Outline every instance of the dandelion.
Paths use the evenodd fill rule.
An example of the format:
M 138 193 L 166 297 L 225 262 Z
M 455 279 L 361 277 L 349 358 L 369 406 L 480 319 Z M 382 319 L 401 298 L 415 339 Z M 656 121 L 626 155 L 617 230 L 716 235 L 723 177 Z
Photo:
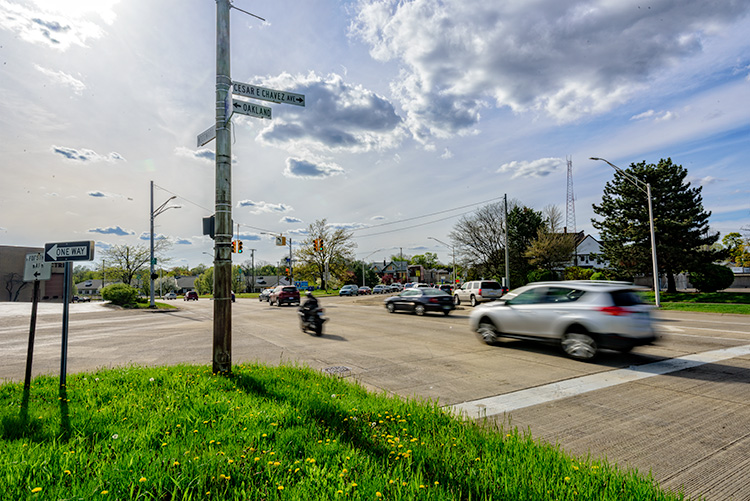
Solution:
M 279 491 L 284 490 L 284 486 L 283 485 L 279 485 L 278 488 Z
M 567 482 L 570 481 L 570 477 L 567 477 L 567 476 L 563 479 Z
M 435 480 L 434 485 L 438 486 L 436 485 L 439 485 L 439 483 L 440 482 L 436 481 Z
M 103 490 L 102 492 L 101 490 L 101 495 L 107 495 L 109 492 L 107 490 Z
M 180 463 L 178 461 L 174 461 L 173 466 L 180 466 Z
M 147 481 L 148 480 L 144 477 L 141 477 L 139 480 L 140 483 L 143 483 Z
M 382 494 L 378 491 L 377 490 L 376 495 L 378 498 L 382 497 Z
M 68 475 L 72 475 L 71 474 L 70 470 L 64 470 L 64 473 Z
M 31 490 L 32 493 L 37 493 L 42 491 L 42 488 L 41 487 L 37 487 Z

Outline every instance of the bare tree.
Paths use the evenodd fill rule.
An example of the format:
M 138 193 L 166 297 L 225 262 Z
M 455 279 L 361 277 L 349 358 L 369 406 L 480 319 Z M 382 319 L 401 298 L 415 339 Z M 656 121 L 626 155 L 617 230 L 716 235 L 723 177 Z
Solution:
M 327 288 L 326 266 L 328 266 L 328 271 L 335 276 L 341 276 L 346 272 L 347 262 L 354 259 L 353 251 L 357 246 L 352 240 L 351 233 L 342 228 L 335 229 L 328 225 L 326 218 L 309 225 L 307 238 L 303 241 L 296 253 L 297 257 L 306 265 L 310 266 L 315 270 L 315 274 L 320 278 L 322 287 Z
M 457 222 L 449 235 L 467 266 L 480 269 L 486 277 L 499 277 L 504 275 L 504 251 L 505 247 L 504 228 L 504 209 L 502 201 L 484 206 L 468 216 L 464 216 Z
M 538 229 L 537 238 L 531 244 L 525 254 L 531 263 L 541 269 L 552 271 L 562 267 L 570 261 L 575 248 L 575 235 L 570 233 L 564 233 L 562 225 L 562 211 L 555 206 L 549 205 L 543 209 L 545 225 Z
M 130 246 L 128 245 L 115 245 L 103 251 L 102 254 L 108 265 L 108 274 L 114 274 L 117 279 L 122 282 L 131 285 L 138 273 L 147 268 L 150 263 L 150 248 L 145 245 Z M 161 239 L 155 241 L 154 245 L 155 249 L 155 254 L 161 258 L 161 254 L 172 247 L 168 239 Z
M 17 301 L 21 291 L 28 283 L 23 280 L 23 276 L 15 272 L 11 272 L 6 274 L 4 278 L 5 282 L 5 288 L 8 294 L 8 300 L 13 302 Z

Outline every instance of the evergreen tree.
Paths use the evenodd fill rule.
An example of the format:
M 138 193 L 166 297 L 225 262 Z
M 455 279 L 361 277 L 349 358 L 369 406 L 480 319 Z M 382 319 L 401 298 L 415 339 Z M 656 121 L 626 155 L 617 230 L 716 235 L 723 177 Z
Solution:
M 638 180 L 651 185 L 657 259 L 660 274 L 666 274 L 668 282 L 668 292 L 676 292 L 675 275 L 683 271 L 695 270 L 719 258 L 716 250 L 710 248 L 719 239 L 719 233 L 710 233 L 709 222 L 710 212 L 705 211 L 702 204 L 701 187 L 691 187 L 690 182 L 686 182 L 687 170 L 668 159 L 661 159 L 657 165 L 644 163 L 632 164 L 625 172 Z M 604 256 L 617 271 L 629 275 L 648 274 L 652 268 L 648 206 L 646 194 L 643 189 L 632 182 L 619 170 L 612 181 L 606 184 L 601 204 L 592 206 L 594 211 L 602 220 L 592 219 L 593 226 L 599 231 Z

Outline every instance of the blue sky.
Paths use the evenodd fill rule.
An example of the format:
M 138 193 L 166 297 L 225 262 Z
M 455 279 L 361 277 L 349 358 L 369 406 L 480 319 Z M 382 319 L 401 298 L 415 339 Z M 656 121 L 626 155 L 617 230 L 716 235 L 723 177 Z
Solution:
M 256 261 L 275 263 L 285 254 L 266 233 L 280 233 L 300 242 L 309 224 L 321 219 L 353 230 L 359 259 L 382 260 L 400 252 L 411 255 L 432 251 L 448 264 L 451 252 L 430 237 L 445 241 L 458 218 L 479 207 L 480 202 L 508 197 L 538 210 L 556 204 L 565 214 L 567 158 L 572 158 L 577 229 L 591 232 L 592 204 L 600 202 L 603 187 L 613 176 L 611 168 L 588 157 L 602 157 L 622 167 L 669 157 L 688 169 L 690 182 L 703 186 L 704 208 L 712 212 L 711 226 L 723 235 L 750 224 L 750 37 L 750 2 L 656 1 L 648 3 L 602 0 L 560 2 L 555 0 L 489 2 L 469 0 L 336 1 L 234 0 L 234 5 L 267 19 L 263 22 L 234 9 L 231 13 L 231 79 L 306 95 L 305 108 L 272 103 L 273 120 L 233 116 L 233 216 L 247 252 L 233 258 L 238 263 L 250 259 L 247 249 L 256 248 Z M 100 249 L 113 244 L 147 244 L 149 226 L 149 182 L 154 180 L 156 205 L 176 194 L 179 207 L 157 217 L 156 233 L 172 239 L 171 265 L 211 264 L 212 240 L 201 235 L 201 218 L 214 212 L 214 141 L 198 149 L 195 137 L 214 123 L 216 3 L 212 0 L 96 0 L 0 0 L 0 142 L 2 190 L 0 201 L 0 243 L 36 247 L 48 242 L 95 240 Z

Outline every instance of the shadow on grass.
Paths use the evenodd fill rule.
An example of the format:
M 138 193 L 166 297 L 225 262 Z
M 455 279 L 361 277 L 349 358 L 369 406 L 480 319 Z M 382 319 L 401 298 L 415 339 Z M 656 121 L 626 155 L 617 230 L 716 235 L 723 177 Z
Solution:
M 0 421 L 0 438 L 7 440 L 15 440 L 24 438 L 37 442 L 42 442 L 54 439 L 45 432 L 41 419 L 29 419 L 30 388 L 26 387 L 23 391 L 19 415 L 4 415 Z M 53 438 L 64 441 L 68 441 L 71 437 L 72 433 L 66 387 L 62 386 L 59 391 L 60 415 L 60 426 L 58 436 Z

